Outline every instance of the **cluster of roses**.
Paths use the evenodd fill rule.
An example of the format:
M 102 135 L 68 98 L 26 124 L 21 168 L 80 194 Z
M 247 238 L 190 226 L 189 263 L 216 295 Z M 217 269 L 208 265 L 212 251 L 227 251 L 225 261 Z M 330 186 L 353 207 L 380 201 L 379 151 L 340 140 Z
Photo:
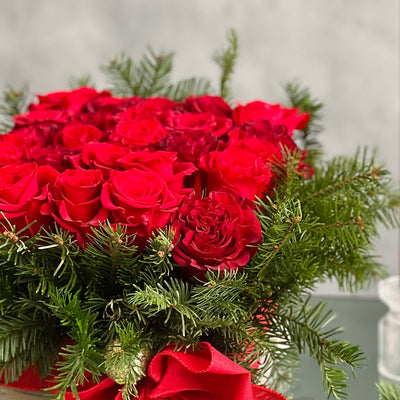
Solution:
M 79 244 L 84 247 L 91 229 L 107 220 L 112 224 L 123 223 L 129 232 L 136 235 L 136 242 L 140 249 L 156 229 L 171 225 L 179 239 L 172 253 L 177 264 L 188 267 L 191 275 L 201 273 L 207 269 L 241 269 L 253 255 L 261 238 L 261 227 L 254 213 L 253 200 L 272 190 L 274 183 L 273 164 L 283 159 L 282 147 L 295 152 L 297 147 L 292 138 L 293 130 L 304 128 L 308 121 L 308 114 L 299 114 L 297 109 L 288 109 L 258 101 L 232 108 L 221 98 L 216 96 L 190 97 L 180 102 L 161 97 L 144 99 L 139 97 L 116 98 L 106 91 L 99 92 L 89 87 L 39 96 L 39 103 L 30 105 L 26 114 L 16 116 L 14 129 L 0 138 L 0 220 L 6 228 L 5 217 L 19 230 L 36 221 L 29 229 L 31 234 L 35 234 L 41 226 L 48 229 L 56 223 L 74 234 Z M 310 172 L 308 165 L 303 165 L 304 170 Z

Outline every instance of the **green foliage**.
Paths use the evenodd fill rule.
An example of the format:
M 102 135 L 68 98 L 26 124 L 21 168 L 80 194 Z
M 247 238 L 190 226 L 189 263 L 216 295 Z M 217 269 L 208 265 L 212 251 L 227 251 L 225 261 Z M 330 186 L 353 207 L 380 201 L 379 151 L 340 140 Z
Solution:
M 232 101 L 232 94 L 229 86 L 234 70 L 238 55 L 238 37 L 236 31 L 232 29 L 230 29 L 227 34 L 227 39 L 228 43 L 226 48 L 219 51 L 214 54 L 213 59 L 218 65 L 221 69 L 220 90 L 220 95 L 228 101 Z
M 300 308 L 297 306 L 291 306 L 284 310 L 278 309 L 272 314 L 272 318 L 277 322 L 273 324 L 279 326 L 290 333 L 290 342 L 295 345 L 300 353 L 307 351 L 316 360 L 320 367 L 322 373 L 324 386 L 326 387 L 328 395 L 332 395 L 337 399 L 345 398 L 346 394 L 343 390 L 346 386 L 347 377 L 345 371 L 339 368 L 340 364 L 347 364 L 353 369 L 361 366 L 361 363 L 364 359 L 361 351 L 358 346 L 354 346 L 347 342 L 339 341 L 336 338 L 343 329 L 336 327 L 331 328 L 329 325 L 333 319 L 331 311 L 325 311 L 325 303 L 320 303 L 313 307 L 308 306 L 308 300 Z
M 72 76 L 69 80 L 69 85 L 71 89 L 73 89 L 83 87 L 90 87 L 95 88 L 95 84 L 92 79 L 92 78 L 89 74 L 85 74 L 81 76 Z
M 180 81 L 175 84 L 171 84 L 171 75 L 173 63 L 173 53 L 164 53 L 156 54 L 150 47 L 140 60 L 137 64 L 129 57 L 124 54 L 117 56 L 102 68 L 107 75 L 112 86 L 112 90 L 115 95 L 124 97 L 128 97 L 136 95 L 141 97 L 160 96 L 169 97 L 178 101 L 191 95 L 201 95 L 210 92 L 210 83 L 207 79 L 201 78 L 190 78 Z
M 386 382 L 382 382 L 376 385 L 378 391 L 380 395 L 378 400 L 396 400 L 400 399 L 400 389 L 397 385 L 388 383 Z
M 317 138 L 319 133 L 321 132 L 323 128 L 321 123 L 323 103 L 316 99 L 313 99 L 308 88 L 301 87 L 301 85 L 297 80 L 289 82 L 284 85 L 285 90 L 289 98 L 290 105 L 299 109 L 303 113 L 309 113 L 310 117 L 309 122 L 303 130 L 297 131 L 295 137 L 296 141 L 299 141 L 302 149 L 307 150 L 307 160 L 311 165 L 315 165 L 322 155 L 322 147 Z
M 26 111 L 27 107 L 31 100 L 31 96 L 27 85 L 25 85 L 18 90 L 10 86 L 8 89 L 3 92 L 2 97 L 0 101 L 0 133 L 4 133 L 10 131 L 14 126 L 13 116 L 24 113 Z

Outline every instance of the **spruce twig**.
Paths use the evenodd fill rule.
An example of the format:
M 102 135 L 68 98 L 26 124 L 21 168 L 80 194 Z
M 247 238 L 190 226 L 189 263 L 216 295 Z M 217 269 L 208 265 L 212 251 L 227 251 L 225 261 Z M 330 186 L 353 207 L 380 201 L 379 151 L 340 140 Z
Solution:
M 23 85 L 20 89 L 16 89 L 10 86 L 3 92 L 2 97 L 0 101 L 0 133 L 4 133 L 10 131 L 14 126 L 13 116 L 26 112 L 28 105 L 31 100 L 31 96 L 28 85 Z
M 214 54 L 213 59 L 221 68 L 220 91 L 220 95 L 228 102 L 232 100 L 232 95 L 230 86 L 231 80 L 234 70 L 238 55 L 238 37 L 236 32 L 234 29 L 230 29 L 227 34 L 227 39 L 228 43 L 226 48 L 219 51 Z

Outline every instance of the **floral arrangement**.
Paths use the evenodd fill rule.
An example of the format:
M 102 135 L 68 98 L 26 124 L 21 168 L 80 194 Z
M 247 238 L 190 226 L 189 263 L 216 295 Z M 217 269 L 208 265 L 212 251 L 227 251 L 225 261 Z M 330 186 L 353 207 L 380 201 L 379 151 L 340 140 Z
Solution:
M 230 31 L 228 46 L 214 57 L 222 69 L 220 95 L 212 95 L 208 80 L 193 78 L 171 84 L 172 54 L 157 55 L 150 50 L 138 64 L 124 55 L 104 67 L 113 84 L 111 91 L 97 91 L 87 82 L 78 88 L 40 96 L 26 107 L 24 93 L 5 92 L 3 112 L 14 117 L 0 137 L 0 223 L 0 365 L 3 384 L 35 390 L 50 390 L 55 398 L 108 399 L 118 398 L 163 399 L 285 399 L 276 390 L 289 379 L 301 353 L 308 352 L 319 363 L 327 393 L 338 399 L 345 397 L 346 375 L 339 364 L 358 366 L 363 357 L 359 348 L 337 338 L 341 328 L 326 326 L 332 316 L 323 303 L 311 306 L 308 299 L 317 282 L 335 278 L 342 288 L 356 289 L 374 277 L 384 275 L 384 268 L 371 256 L 378 221 L 390 226 L 398 225 L 396 210 L 398 200 L 388 173 L 364 150 L 351 157 L 339 157 L 329 162 L 321 161 L 315 135 L 321 130 L 318 122 L 321 105 L 296 84 L 287 84 L 290 106 L 254 101 L 244 105 L 230 105 L 229 83 L 237 53 L 237 37 Z

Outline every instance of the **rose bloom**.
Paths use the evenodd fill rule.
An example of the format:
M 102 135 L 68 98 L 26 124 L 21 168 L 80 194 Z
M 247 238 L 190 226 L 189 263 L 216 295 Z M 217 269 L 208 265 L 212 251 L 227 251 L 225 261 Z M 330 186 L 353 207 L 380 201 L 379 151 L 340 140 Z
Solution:
M 68 115 L 61 111 L 55 110 L 39 110 L 19 115 L 14 117 L 15 125 L 11 133 L 20 137 L 23 142 L 23 147 L 28 150 L 33 148 L 51 146 L 55 144 L 65 124 L 69 122 L 69 118 Z
M 72 149 L 68 149 L 61 145 L 55 144 L 55 145 L 43 147 L 38 146 L 29 149 L 25 149 L 26 154 L 25 159 L 31 162 L 34 162 L 38 165 L 49 165 L 53 167 L 60 172 L 72 168 L 72 164 L 70 160 L 70 156 L 76 152 Z
M 268 121 L 274 125 L 284 125 L 288 130 L 288 134 L 291 135 L 295 129 L 303 129 L 307 124 L 309 120 L 309 113 L 303 113 L 299 114 L 299 110 L 296 108 L 291 109 L 285 108 L 278 104 L 270 104 L 260 101 L 254 101 L 244 106 L 238 105 L 233 111 L 233 120 L 238 125 L 258 119 L 263 119 Z
M 94 88 L 83 87 L 68 91 L 53 92 L 46 95 L 38 95 L 39 103 L 29 105 L 29 111 L 46 110 L 63 110 L 65 113 L 74 118 L 81 114 L 89 101 L 99 98 L 107 97 L 111 97 L 111 93 L 107 91 L 97 92 Z
M 251 121 L 243 124 L 229 132 L 229 140 L 233 143 L 237 140 L 247 140 L 253 138 L 257 139 L 268 145 L 270 144 L 278 148 L 283 147 L 292 153 L 300 150 L 292 138 L 288 133 L 288 128 L 281 125 L 273 125 L 267 120 L 258 119 L 258 120 Z
M 214 151 L 203 157 L 200 161 L 200 168 L 206 173 L 205 188 L 209 191 L 219 190 L 224 187 L 228 187 L 240 193 L 240 195 L 250 200 L 254 200 L 256 196 L 262 197 L 264 193 L 269 191 L 274 187 L 275 183 L 273 179 L 275 175 L 272 168 L 277 161 L 282 160 L 281 148 L 273 143 L 262 141 L 256 138 L 249 138 L 247 139 L 233 140 L 225 150 L 221 151 Z
M 110 212 L 110 217 L 111 223 L 122 223 L 128 226 L 128 233 L 137 235 L 136 241 L 139 246 L 143 246 L 153 231 L 159 228 L 164 228 L 170 221 L 171 215 L 177 208 L 185 191 L 181 188 L 179 191 L 173 190 L 169 187 L 161 175 L 153 171 L 147 171 L 133 168 L 127 171 L 118 172 L 114 172 L 108 181 L 104 184 L 102 192 L 102 203 Z
M 108 143 L 86 143 L 79 154 L 74 155 L 70 157 L 71 162 L 75 168 L 90 169 L 97 169 L 102 172 L 104 179 L 108 179 L 111 170 L 122 169 L 120 160 L 129 153 L 129 149 L 116 144 Z
M 207 197 L 202 198 L 193 193 L 186 198 L 178 211 L 177 216 L 171 225 L 176 232 L 177 241 L 172 253 L 175 261 L 182 266 L 183 274 L 187 277 L 203 278 L 207 270 L 218 271 L 242 270 L 257 250 L 257 246 L 261 241 L 261 226 L 252 209 L 252 203 L 234 193 L 226 192 L 211 192 Z
M 63 128 L 62 133 L 62 143 L 66 148 L 79 150 L 82 149 L 83 145 L 90 142 L 100 142 L 104 136 L 103 132 L 94 126 L 81 123 L 76 121 L 75 121 L 68 124 Z
M 48 196 L 49 187 L 56 180 L 58 173 L 55 169 L 49 166 L 38 166 L 33 163 L 26 163 L 19 165 L 11 165 L 0 168 L 0 209 L 11 224 L 16 226 L 17 232 L 35 221 L 37 221 L 30 227 L 29 231 L 32 235 L 37 233 L 41 226 L 47 227 L 51 224 L 52 218 L 49 218 L 43 211 L 44 206 Z M 6 229 L 8 229 L 8 224 L 0 213 L 0 220 Z
M 186 162 L 181 162 L 177 160 L 177 154 L 173 152 L 158 151 L 154 152 L 144 151 L 132 151 L 118 161 L 125 170 L 136 169 L 147 171 L 154 171 L 161 175 L 163 179 L 168 185 L 169 189 L 179 192 L 184 186 L 184 179 L 188 176 L 192 175 L 197 169 L 192 163 Z
M 8 134 L 4 134 L 0 135 L 0 167 L 13 164 L 20 164 L 23 159 L 24 155 L 22 148 L 23 143 L 22 138 L 10 133 Z
M 131 148 L 135 148 L 140 149 L 145 148 L 158 141 L 168 133 L 160 122 L 156 120 L 145 119 L 143 120 L 136 120 L 122 121 L 116 125 L 115 132 L 110 135 L 110 140 L 113 142 L 118 142 Z
M 199 97 L 193 96 L 188 97 L 183 103 L 186 110 L 193 113 L 202 113 L 207 112 L 211 113 L 215 116 L 222 117 L 231 118 L 232 114 L 231 107 L 226 103 L 224 99 L 218 96 L 204 95 Z
M 97 226 L 108 218 L 108 211 L 102 206 L 100 194 L 104 181 L 101 171 L 97 170 L 69 169 L 60 174 L 51 189 L 47 206 L 45 209 L 48 214 L 52 216 L 59 225 L 71 232 L 76 234 L 78 242 L 82 247 L 87 239 L 86 235 L 91 232 L 91 228 Z
M 171 132 L 170 134 L 163 137 L 155 146 L 155 148 L 170 152 L 176 152 L 180 161 L 185 162 L 190 162 L 197 166 L 201 157 L 207 154 L 211 151 L 224 148 L 226 144 L 211 133 L 208 133 L 197 130 L 191 132 L 175 131 Z
M 198 132 L 196 133 L 211 134 L 217 137 L 224 135 L 232 128 L 233 124 L 232 120 L 229 118 L 217 116 L 209 112 L 201 113 L 192 113 L 188 112 L 182 113 L 177 113 L 172 114 L 167 120 L 167 128 L 173 131 L 180 131 L 188 134 Z
M 236 140 L 247 140 L 250 138 L 256 138 L 260 140 L 268 146 L 273 145 L 276 149 L 284 147 L 283 148 L 292 154 L 301 153 L 301 158 L 298 166 L 298 170 L 305 179 L 307 179 L 313 176 L 314 172 L 313 168 L 303 161 L 308 153 L 305 151 L 301 152 L 292 138 L 289 134 L 288 128 L 282 125 L 272 125 L 266 120 L 259 119 L 245 123 L 229 132 L 229 139 L 234 142 Z M 283 163 L 283 159 L 282 155 L 276 154 L 274 156 L 275 160 Z
M 168 98 L 160 97 L 150 98 L 144 99 L 140 102 L 134 107 L 134 111 L 132 110 L 130 111 L 134 113 L 136 119 L 155 119 L 159 121 L 164 125 L 166 119 L 171 113 L 174 110 L 182 108 L 181 104 L 175 101 Z
M 91 99 L 86 103 L 81 113 L 77 117 L 78 120 L 86 124 L 93 125 L 105 132 L 108 132 L 114 130 L 116 125 L 121 119 L 121 115 L 124 115 L 127 109 L 142 100 L 137 96 L 129 98 L 117 98 L 108 96 L 100 96 Z

